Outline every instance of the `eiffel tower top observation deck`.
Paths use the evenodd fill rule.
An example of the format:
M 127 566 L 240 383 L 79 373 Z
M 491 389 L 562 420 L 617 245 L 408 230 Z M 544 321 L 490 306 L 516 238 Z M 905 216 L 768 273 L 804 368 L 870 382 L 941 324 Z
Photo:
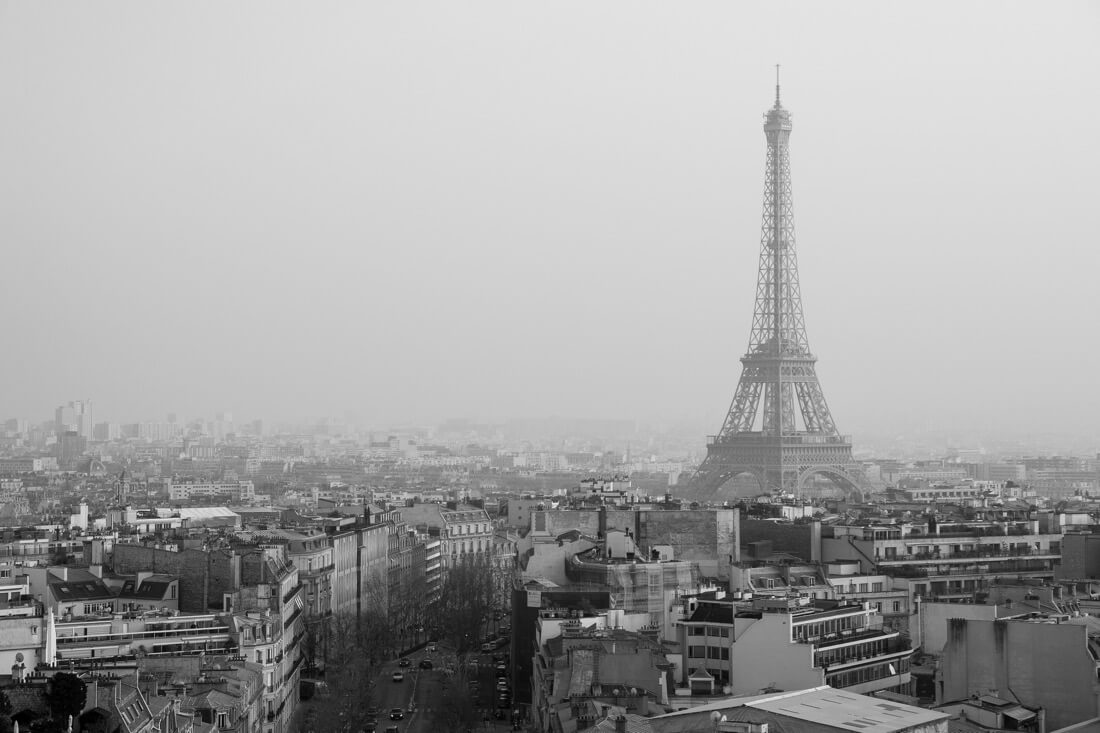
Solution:
M 850 441 L 838 433 L 816 374 L 816 358 L 809 349 L 801 300 L 795 243 L 789 149 L 792 116 L 781 104 L 777 72 L 775 105 L 765 113 L 764 129 L 768 145 L 758 275 L 751 335 L 747 352 L 742 358 L 743 371 L 721 431 L 709 441 L 707 456 L 693 477 L 687 492 L 709 498 L 730 478 L 741 473 L 753 474 L 763 490 L 799 491 L 808 477 L 821 472 L 850 493 L 860 493 L 864 483 L 860 467 L 852 461 Z

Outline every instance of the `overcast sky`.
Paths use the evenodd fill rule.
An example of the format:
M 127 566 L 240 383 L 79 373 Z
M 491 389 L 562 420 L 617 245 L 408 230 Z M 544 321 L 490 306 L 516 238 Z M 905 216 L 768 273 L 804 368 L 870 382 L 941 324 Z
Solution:
M 696 420 L 719 429 L 738 379 L 752 319 L 765 155 L 762 115 L 774 98 L 774 64 L 782 63 L 783 104 L 794 114 L 791 153 L 802 292 L 810 343 L 833 415 L 845 434 L 915 425 L 1093 432 L 1100 412 L 1098 306 L 1100 181 L 1100 4 L 1093 2 L 406 2 L 25 2 L 0 2 L 0 296 L 4 308 L 0 416 L 46 417 L 63 400 L 92 398 L 98 418 L 120 421 L 231 411 L 241 419 L 355 413 L 367 423 L 524 415 Z

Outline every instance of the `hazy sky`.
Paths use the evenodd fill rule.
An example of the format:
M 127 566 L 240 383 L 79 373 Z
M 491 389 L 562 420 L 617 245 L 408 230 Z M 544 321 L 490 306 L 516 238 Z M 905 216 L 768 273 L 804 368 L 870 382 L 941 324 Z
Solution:
M 783 64 L 783 98 L 794 119 L 791 152 L 802 291 L 810 342 L 833 414 L 843 433 L 915 425 L 1094 431 L 1100 410 L 1098 314 L 1100 154 L 1100 5 L 1095 2 L 422 2 L 24 2 L 0 2 L 0 295 L 4 310 L 0 415 L 41 418 L 66 399 L 92 398 L 99 418 L 121 421 L 229 411 L 242 418 L 356 413 L 368 423 L 458 416 L 556 415 L 698 420 L 719 429 L 738 379 L 752 316 L 765 156 L 762 114 L 774 99 L 774 63 Z

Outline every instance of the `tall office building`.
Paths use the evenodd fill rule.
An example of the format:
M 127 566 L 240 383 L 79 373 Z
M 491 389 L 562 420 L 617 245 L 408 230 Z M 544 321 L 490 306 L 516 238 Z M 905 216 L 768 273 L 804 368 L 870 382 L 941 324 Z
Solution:
M 92 404 L 91 400 L 77 400 L 58 407 L 55 412 L 55 431 L 59 436 L 67 432 L 74 432 L 87 440 L 93 439 L 94 426 Z

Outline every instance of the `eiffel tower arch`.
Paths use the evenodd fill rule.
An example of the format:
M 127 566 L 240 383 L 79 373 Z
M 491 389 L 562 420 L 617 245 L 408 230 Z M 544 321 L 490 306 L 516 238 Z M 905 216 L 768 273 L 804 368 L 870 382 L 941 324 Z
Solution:
M 755 478 L 762 491 L 801 492 L 813 476 L 825 475 L 851 499 L 862 500 L 868 488 L 861 466 L 852 458 L 850 437 L 838 433 L 816 372 L 816 358 L 809 349 L 802 307 L 795 244 L 789 149 L 792 116 L 781 104 L 777 78 L 775 105 L 765 113 L 764 131 L 768 143 L 758 277 L 752 326 L 747 353 L 741 358 L 742 373 L 720 432 L 708 439 L 707 456 L 679 493 L 700 500 L 715 499 L 724 484 L 737 475 L 748 474 Z

